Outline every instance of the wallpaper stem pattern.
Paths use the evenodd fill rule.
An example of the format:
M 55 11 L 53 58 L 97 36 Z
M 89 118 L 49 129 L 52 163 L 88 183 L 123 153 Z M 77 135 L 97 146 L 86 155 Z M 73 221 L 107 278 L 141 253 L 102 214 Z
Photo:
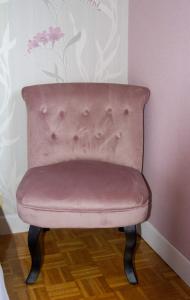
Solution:
M 0 114 L 0 175 L 0 202 L 4 209 L 6 214 L 13 211 L 16 203 L 12 201 L 15 199 L 15 192 L 17 179 L 16 172 L 16 161 L 14 156 L 12 152 L 12 147 L 18 140 L 18 138 L 11 134 L 11 124 L 15 110 L 15 101 L 11 101 L 11 94 L 12 90 L 11 83 L 11 77 L 9 63 L 9 57 L 10 53 L 16 45 L 16 39 L 10 39 L 10 31 L 7 11 L 8 13 L 8 1 L 1 1 L 1 10 L 0 12 L 1 20 L 3 20 L 3 24 L 1 24 L 0 39 L 0 93 L 1 97 Z

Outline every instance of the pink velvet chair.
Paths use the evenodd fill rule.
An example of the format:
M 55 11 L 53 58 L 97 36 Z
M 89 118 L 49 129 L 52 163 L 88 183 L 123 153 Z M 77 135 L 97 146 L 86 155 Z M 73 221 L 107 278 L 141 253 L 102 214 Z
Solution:
M 144 106 L 149 97 L 149 89 L 142 87 L 116 84 L 74 83 L 61 84 L 48 84 L 25 87 L 22 92 L 23 97 L 26 103 L 28 118 L 28 159 L 29 167 L 20 184 L 17 191 L 17 207 L 20 218 L 26 223 L 30 224 L 28 243 L 32 261 L 31 269 L 27 278 L 26 283 L 35 283 L 40 270 L 41 260 L 39 241 L 40 233 L 46 228 L 99 228 L 118 227 L 128 236 L 124 256 L 124 270 L 130 283 L 135 284 L 137 280 L 133 265 L 133 258 L 136 240 L 136 225 L 144 221 L 147 217 L 149 206 L 149 190 L 141 173 L 143 152 L 143 114 Z

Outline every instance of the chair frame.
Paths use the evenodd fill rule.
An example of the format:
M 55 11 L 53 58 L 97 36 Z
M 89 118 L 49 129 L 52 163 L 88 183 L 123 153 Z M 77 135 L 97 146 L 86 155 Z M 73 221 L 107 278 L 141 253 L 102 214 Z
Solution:
M 26 280 L 26 284 L 31 284 L 35 283 L 39 275 L 42 264 L 43 259 L 43 255 L 42 250 L 40 246 L 40 236 L 44 233 L 50 229 L 46 228 L 43 228 L 32 225 L 31 224 L 29 229 L 28 236 L 28 247 L 30 252 L 31 258 L 31 267 L 30 271 Z M 132 226 L 120 227 L 119 230 L 120 232 L 124 232 L 126 237 L 126 244 L 124 254 L 124 271 L 129 283 L 134 285 L 138 283 L 134 265 L 134 260 L 136 244 L 137 235 L 136 230 L 136 225 L 130 225 Z

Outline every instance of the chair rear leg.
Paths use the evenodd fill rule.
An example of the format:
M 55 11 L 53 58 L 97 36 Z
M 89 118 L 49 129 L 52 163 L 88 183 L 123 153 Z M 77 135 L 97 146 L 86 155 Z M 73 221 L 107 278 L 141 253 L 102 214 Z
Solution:
M 136 225 L 132 225 L 132 226 L 123 227 L 126 237 L 126 245 L 124 255 L 124 268 L 126 276 L 130 284 L 137 284 L 138 282 L 135 272 L 133 262 L 135 251 L 137 235 L 136 232 Z
M 123 227 L 119 227 L 118 230 L 120 232 L 124 232 L 124 228 Z
M 29 229 L 28 236 L 28 245 L 31 257 L 31 267 L 30 271 L 26 280 L 26 284 L 30 284 L 34 283 L 37 279 L 40 272 L 42 258 L 41 253 L 40 243 L 39 241 L 40 233 L 43 232 L 43 228 L 38 227 L 31 225 Z

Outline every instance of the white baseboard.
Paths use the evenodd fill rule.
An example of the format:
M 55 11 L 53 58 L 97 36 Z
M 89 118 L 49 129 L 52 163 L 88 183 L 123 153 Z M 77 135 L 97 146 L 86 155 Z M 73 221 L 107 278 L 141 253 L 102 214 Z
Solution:
M 190 261 L 175 248 L 172 244 L 168 242 L 165 237 L 164 238 L 153 225 L 148 222 L 144 222 L 146 223 L 141 224 L 141 228 L 142 229 L 138 230 L 142 237 L 159 256 L 186 282 L 190 287 Z
M 24 232 L 28 231 L 29 226 L 21 221 L 17 214 L 11 214 L 13 215 L 0 216 L 0 235 L 14 233 Z

